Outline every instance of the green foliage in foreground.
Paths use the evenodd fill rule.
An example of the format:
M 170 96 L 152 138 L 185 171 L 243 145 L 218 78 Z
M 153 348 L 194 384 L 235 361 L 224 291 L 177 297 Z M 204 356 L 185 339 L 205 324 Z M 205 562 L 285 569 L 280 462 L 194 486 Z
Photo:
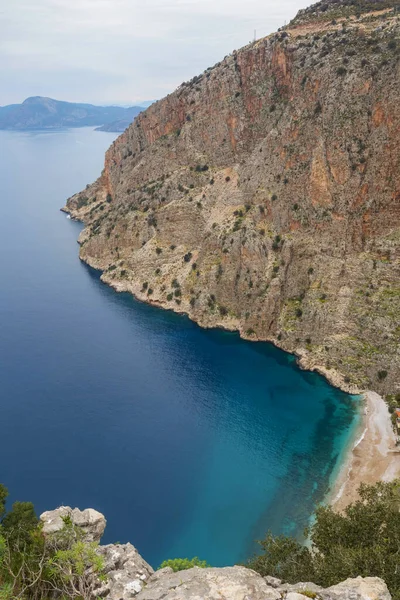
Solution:
M 271 575 L 290 583 L 296 583 L 300 581 L 311 581 L 325 587 L 336 584 L 350 577 L 379 576 L 386 582 L 394 600 L 400 600 L 400 480 L 390 483 L 379 483 L 375 485 L 360 485 L 360 500 L 348 506 L 343 513 L 336 513 L 329 507 L 324 506 L 317 509 L 315 522 L 307 533 L 311 543 L 308 548 L 292 538 L 268 534 L 264 540 L 259 542 L 263 551 L 261 555 L 253 557 L 247 565 L 264 576 Z
M 89 600 L 93 598 L 95 590 L 100 581 L 104 580 L 104 567 L 102 558 L 96 552 L 97 545 L 82 542 L 83 531 L 73 525 L 70 519 L 66 518 L 63 529 L 46 540 L 32 503 L 26 502 L 15 502 L 8 513 L 5 509 L 5 504 L 8 494 L 7 488 L 0 484 L 0 600 L 46 600 L 51 597 Z
M 184 558 L 169 559 L 164 561 L 159 568 L 171 567 L 175 573 L 176 572 L 189 569 L 193 567 L 207 568 L 209 566 L 206 561 L 202 561 L 197 557 L 193 557 L 192 559 Z

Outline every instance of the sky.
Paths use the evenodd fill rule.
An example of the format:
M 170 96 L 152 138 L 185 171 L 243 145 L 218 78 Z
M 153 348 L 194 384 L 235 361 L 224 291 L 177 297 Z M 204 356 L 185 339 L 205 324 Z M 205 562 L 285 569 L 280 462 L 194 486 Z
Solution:
M 171 92 L 183 82 L 213 65 L 234 49 L 238 49 L 254 38 L 254 29 L 258 38 L 269 34 L 295 16 L 297 10 L 310 4 L 309 0 L 0 0 L 0 105 L 22 102 L 26 97 L 39 95 L 75 102 L 90 102 L 96 104 L 133 104 L 160 98 Z

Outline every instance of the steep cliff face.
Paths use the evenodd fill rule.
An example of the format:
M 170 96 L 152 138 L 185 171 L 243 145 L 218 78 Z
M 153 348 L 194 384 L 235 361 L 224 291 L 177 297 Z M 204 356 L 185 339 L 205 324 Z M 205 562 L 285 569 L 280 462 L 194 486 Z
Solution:
M 102 176 L 86 190 L 68 199 L 66 210 L 87 225 L 80 238 L 80 258 L 103 271 L 102 279 L 117 289 L 130 291 L 138 298 L 185 313 L 204 326 L 220 326 L 239 330 L 245 338 L 273 341 L 285 350 L 298 352 L 303 366 L 324 371 L 332 381 L 350 390 L 370 387 L 382 392 L 397 390 L 400 371 L 400 109 L 400 20 L 390 2 L 348 5 L 342 2 L 322 2 L 300 13 L 286 29 L 239 50 L 143 112 L 107 151 Z

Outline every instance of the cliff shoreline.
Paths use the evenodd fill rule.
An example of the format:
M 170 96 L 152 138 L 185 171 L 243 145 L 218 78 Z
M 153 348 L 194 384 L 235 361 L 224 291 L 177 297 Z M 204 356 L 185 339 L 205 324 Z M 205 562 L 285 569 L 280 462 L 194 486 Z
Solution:
M 360 422 L 355 429 L 332 480 L 330 488 L 326 495 L 325 501 L 339 511 L 343 510 L 358 498 L 357 489 L 361 483 L 373 484 L 379 481 L 391 481 L 400 476 L 400 447 L 396 452 L 396 441 L 386 403 L 380 395 L 370 390 L 360 390 L 345 384 L 340 374 L 332 372 L 323 365 L 308 365 L 301 348 L 291 352 L 282 347 L 277 339 L 256 339 L 252 336 L 247 336 L 239 325 L 229 327 L 224 323 L 203 323 L 186 310 L 164 305 L 160 302 L 153 301 L 143 294 L 138 294 L 124 282 L 107 279 L 103 270 L 91 264 L 89 260 L 79 257 L 83 263 L 102 272 L 99 279 L 118 293 L 130 293 L 136 300 L 164 310 L 171 310 L 178 314 L 185 315 L 200 327 L 207 329 L 219 329 L 238 333 L 242 339 L 255 343 L 270 343 L 281 350 L 296 357 L 296 363 L 302 370 L 316 372 L 322 376 L 333 386 L 347 393 L 361 396 L 360 409 Z M 67 207 L 63 207 L 61 211 L 70 215 L 73 220 L 80 221 L 70 213 Z

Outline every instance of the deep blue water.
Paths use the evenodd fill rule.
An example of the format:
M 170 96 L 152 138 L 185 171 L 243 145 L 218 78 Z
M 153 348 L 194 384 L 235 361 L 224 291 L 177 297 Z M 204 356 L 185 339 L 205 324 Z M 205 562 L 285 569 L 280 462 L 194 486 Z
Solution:
M 68 196 L 84 187 L 101 172 L 104 152 L 115 136 L 84 128 L 52 133 L 26 133 L 0 132 L 0 170 L 1 192 L 0 243 L 1 271 L 0 320 L 1 448 L 0 480 L 10 488 L 11 500 L 33 500 L 39 513 L 62 504 L 97 508 L 109 518 L 104 541 L 132 541 L 154 567 L 167 557 L 198 555 L 216 566 L 242 561 L 254 550 L 254 541 L 268 530 L 298 534 L 307 523 L 316 502 L 322 499 L 339 455 L 352 434 L 357 418 L 357 400 L 329 386 L 322 377 L 298 370 L 292 357 L 267 344 L 248 343 L 231 333 L 202 330 L 186 318 L 138 303 L 126 294 L 120 295 L 101 283 L 97 273 L 79 262 L 76 239 L 82 226 L 67 219 L 59 210 Z

